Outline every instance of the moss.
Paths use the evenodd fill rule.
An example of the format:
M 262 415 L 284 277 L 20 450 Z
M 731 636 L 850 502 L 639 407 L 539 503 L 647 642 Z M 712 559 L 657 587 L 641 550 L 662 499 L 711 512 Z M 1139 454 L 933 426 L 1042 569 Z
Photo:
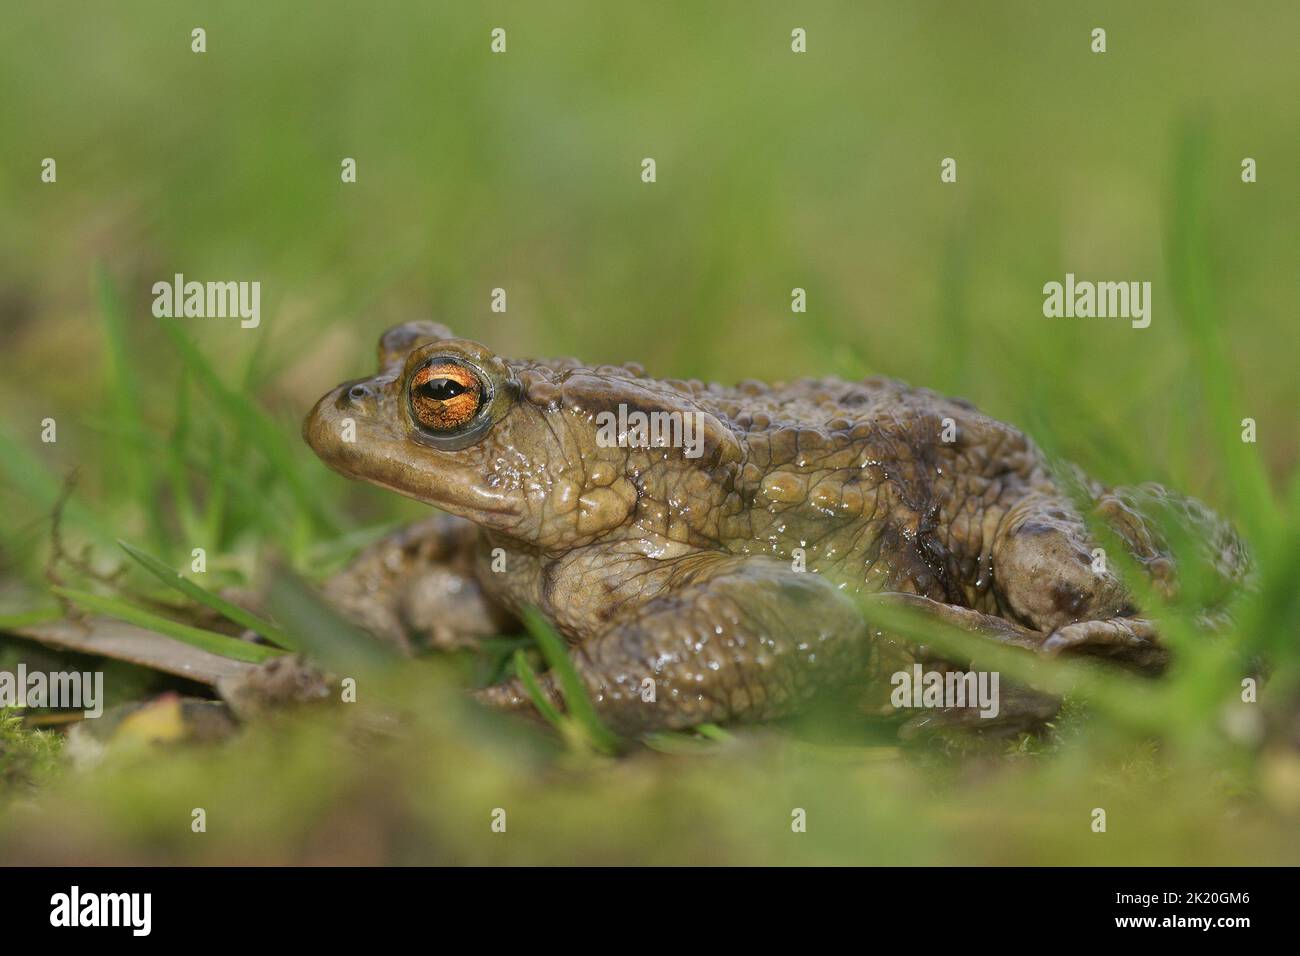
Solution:
M 50 731 L 29 729 L 24 726 L 23 718 L 11 709 L 0 710 L 0 800 L 4 800 L 18 793 L 31 790 L 53 778 L 59 768 L 62 737 Z

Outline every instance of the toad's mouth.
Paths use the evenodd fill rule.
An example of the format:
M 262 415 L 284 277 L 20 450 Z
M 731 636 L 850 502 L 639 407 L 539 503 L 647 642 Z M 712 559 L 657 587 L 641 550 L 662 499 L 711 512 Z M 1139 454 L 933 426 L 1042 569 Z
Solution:
M 330 469 L 349 479 L 361 481 L 470 519 L 489 515 L 501 518 L 517 518 L 521 511 L 501 496 L 484 489 L 477 473 L 462 465 L 445 465 L 422 472 L 406 461 L 378 454 L 365 454 L 340 442 L 328 448 L 321 447 L 308 438 L 308 443 Z
M 485 505 L 478 499 L 471 505 L 464 505 L 450 499 L 422 494 L 377 478 L 361 475 L 350 475 L 348 477 L 366 482 L 404 496 L 416 499 L 441 509 L 454 513 L 463 513 L 467 518 L 479 515 L 492 515 L 508 517 L 517 517 L 520 513 L 518 509 L 503 502 L 494 506 Z

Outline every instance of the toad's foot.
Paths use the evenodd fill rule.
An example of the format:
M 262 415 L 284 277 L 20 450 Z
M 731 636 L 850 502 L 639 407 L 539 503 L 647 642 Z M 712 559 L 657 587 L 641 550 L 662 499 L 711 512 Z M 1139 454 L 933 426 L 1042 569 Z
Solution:
M 1159 642 L 1155 626 L 1148 620 L 1137 618 L 1114 618 L 1114 619 L 1081 621 L 1062 626 L 1051 633 L 1044 641 L 1040 649 L 1045 655 L 1056 656 L 1063 653 L 1082 654 L 1116 659 L 1139 671 L 1156 672 L 1162 671 L 1169 661 L 1169 653 Z
M 867 609 L 874 605 L 898 606 L 953 629 L 959 629 L 996 643 L 1033 651 L 1044 657 L 1053 658 L 1063 655 L 1087 655 L 1112 659 L 1141 671 L 1158 672 L 1168 662 L 1168 652 L 1160 642 L 1156 628 L 1151 621 L 1140 618 L 1119 617 L 1100 620 L 1085 620 L 1066 624 L 1049 631 L 1030 628 L 1007 619 L 912 594 L 883 593 L 869 598 L 864 602 Z
M 326 581 L 323 595 L 332 605 L 357 625 L 408 652 L 426 647 L 443 650 L 474 645 L 481 638 L 509 632 L 517 626 L 507 611 L 485 594 L 474 571 L 477 530 L 470 522 L 444 514 L 393 533 L 365 549 L 344 569 Z

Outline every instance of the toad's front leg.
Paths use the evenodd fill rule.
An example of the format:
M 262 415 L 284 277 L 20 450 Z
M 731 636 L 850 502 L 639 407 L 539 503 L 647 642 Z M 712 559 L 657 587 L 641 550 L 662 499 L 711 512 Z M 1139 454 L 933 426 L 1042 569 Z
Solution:
M 365 549 L 347 567 L 326 581 L 322 592 L 331 605 L 364 629 L 408 652 L 425 647 L 445 650 L 474 644 L 478 639 L 510 632 L 518 626 L 505 608 L 485 593 L 474 570 L 478 531 L 470 522 L 448 515 L 439 515 L 389 535 Z
M 732 720 L 762 720 L 792 713 L 826 686 L 864 679 L 870 652 L 867 626 L 855 601 L 818 574 L 793 572 L 786 564 L 771 559 L 720 557 L 681 587 L 617 619 L 607 630 L 573 648 L 571 658 L 601 718 L 619 733 L 630 734 Z M 508 710 L 530 710 L 532 704 L 518 681 L 511 681 L 476 692 L 480 700 Z M 549 674 L 544 676 L 543 688 L 561 704 Z

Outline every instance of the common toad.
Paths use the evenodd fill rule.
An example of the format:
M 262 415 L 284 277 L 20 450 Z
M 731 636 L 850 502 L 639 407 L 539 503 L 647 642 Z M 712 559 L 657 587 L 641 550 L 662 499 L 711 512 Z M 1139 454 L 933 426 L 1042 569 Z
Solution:
M 1098 564 L 1095 543 L 1073 495 L 1030 439 L 965 402 L 891 380 L 806 379 L 773 386 L 747 380 L 735 386 L 647 377 L 637 365 L 588 367 L 574 360 L 507 360 L 430 322 L 394 327 L 380 338 L 378 375 L 340 385 L 321 399 L 303 424 L 306 442 L 333 469 L 435 506 L 446 513 L 373 546 L 327 586 L 330 599 L 371 630 L 401 644 L 450 647 L 508 629 L 523 606 L 535 606 L 570 643 L 572 659 L 602 718 L 625 734 L 718 721 L 767 719 L 798 711 L 826 688 L 860 680 L 905 645 L 868 626 L 862 601 L 894 601 L 949 624 L 1041 654 L 1089 653 L 1142 670 L 1159 670 L 1168 652 L 1113 570 Z M 1152 517 L 1153 508 L 1174 508 L 1226 583 L 1241 579 L 1248 559 L 1233 531 L 1203 505 L 1153 486 L 1108 489 L 1070 471 L 1095 517 L 1115 531 L 1160 591 L 1174 592 L 1174 562 Z M 516 679 L 477 692 L 490 705 L 526 711 L 532 703 Z M 636 423 L 664 426 L 656 446 Z M 544 674 L 545 691 L 561 703 L 555 684 Z

